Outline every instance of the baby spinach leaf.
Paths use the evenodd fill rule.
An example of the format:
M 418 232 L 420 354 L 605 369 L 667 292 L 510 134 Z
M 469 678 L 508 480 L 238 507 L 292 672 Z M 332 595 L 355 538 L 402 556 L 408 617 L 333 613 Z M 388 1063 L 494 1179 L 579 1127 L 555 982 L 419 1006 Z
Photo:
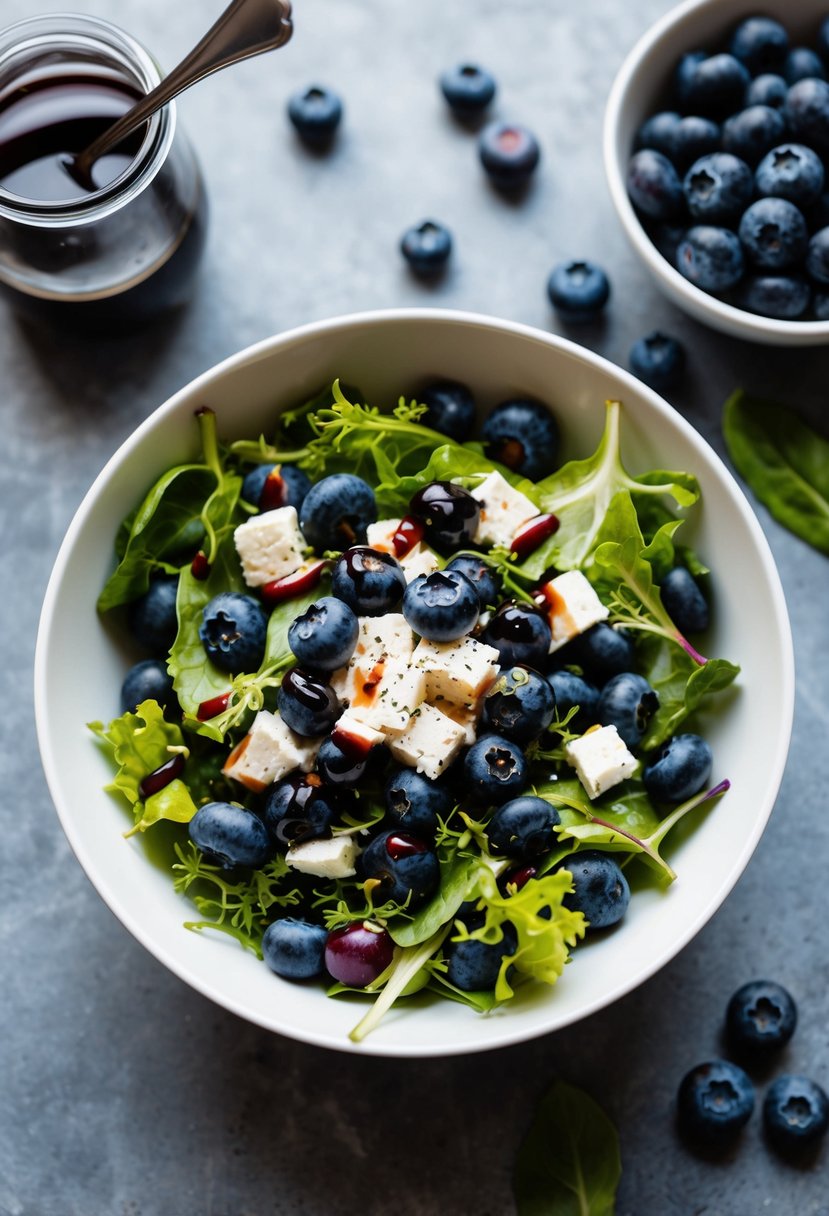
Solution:
M 723 417 L 723 433 L 729 454 L 738 472 L 779 523 L 820 551 L 829 554 L 829 442 L 812 429 L 787 407 L 753 397 L 739 389 L 725 403 Z
M 583 1091 L 560 1080 L 554 1083 L 538 1104 L 532 1122 L 518 1150 L 513 1178 L 513 1186 L 518 1216 L 612 1216 L 621 1172 L 621 1162 L 617 1130 L 603 1109 Z

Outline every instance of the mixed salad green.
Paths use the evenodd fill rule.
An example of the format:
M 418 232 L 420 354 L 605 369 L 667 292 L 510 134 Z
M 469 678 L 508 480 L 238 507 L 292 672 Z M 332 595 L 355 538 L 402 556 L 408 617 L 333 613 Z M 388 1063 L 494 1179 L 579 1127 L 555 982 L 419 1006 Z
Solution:
M 262 934 L 278 918 L 301 915 L 331 931 L 366 921 L 390 934 L 394 947 L 391 963 L 363 989 L 375 1001 L 351 1037 L 363 1038 L 395 1000 L 424 988 L 483 1012 L 511 998 L 517 986 L 531 979 L 553 985 L 590 925 L 572 899 L 571 873 L 559 863 L 585 849 L 612 853 L 629 878 L 668 884 L 676 877 L 662 849 L 670 830 L 693 809 L 728 789 L 726 780 L 669 808 L 652 800 L 641 778 L 642 761 L 678 732 L 702 705 L 734 681 L 739 669 L 725 658 L 704 658 L 679 630 L 661 600 L 660 583 L 678 562 L 701 580 L 708 574 L 699 558 L 677 538 L 685 515 L 700 499 L 692 473 L 654 470 L 631 476 L 619 456 L 623 405 L 608 401 L 604 432 L 596 451 L 534 482 L 489 457 L 482 442 L 455 442 L 422 423 L 423 405 L 402 399 L 391 412 L 359 403 L 359 394 L 336 383 L 313 399 L 278 416 L 271 436 L 223 444 L 214 412 L 198 410 L 201 458 L 166 471 L 119 527 L 115 540 L 116 564 L 98 599 L 99 612 L 122 618 L 159 574 L 177 576 L 177 632 L 166 662 L 176 695 L 173 711 L 149 698 L 108 723 L 90 724 L 117 772 L 109 788 L 133 813 L 129 835 L 153 830 L 177 890 L 190 898 L 197 912 L 186 928 L 221 931 L 262 958 Z M 575 737 L 572 709 L 526 747 L 527 791 L 555 805 L 559 816 L 555 843 L 522 886 L 508 881 L 511 861 L 491 848 L 486 830 L 490 808 L 468 802 L 450 767 L 446 782 L 457 791 L 452 811 L 441 820 L 433 845 L 441 877 L 436 892 L 418 906 L 392 902 L 375 879 L 314 877 L 291 868 L 282 848 L 260 869 L 225 868 L 193 844 L 187 827 L 200 806 L 222 800 L 260 812 L 262 797 L 222 771 L 260 709 L 274 710 L 283 676 L 296 662 L 287 638 L 291 622 L 328 591 L 326 569 L 317 585 L 269 610 L 264 657 L 257 670 L 230 675 L 209 658 L 199 632 L 205 608 L 219 592 L 247 592 L 233 532 L 258 510 L 242 498 L 243 477 L 258 464 L 295 465 L 315 481 L 337 472 L 356 474 L 372 487 L 380 517 L 406 516 L 413 494 L 437 480 L 470 486 L 494 470 L 559 525 L 528 555 L 500 545 L 480 550 L 507 599 L 537 607 L 534 591 L 551 572 L 582 571 L 609 612 L 608 622 L 634 639 L 637 669 L 659 698 L 640 744 L 635 773 L 592 801 L 568 764 L 565 748 Z M 451 943 L 467 939 L 506 946 L 493 988 L 470 992 L 451 983 L 445 958 Z M 352 798 L 331 831 L 365 842 L 387 822 L 382 796 L 382 768 Z M 178 756 L 174 776 L 156 789 L 146 779 Z M 459 919 L 459 909 L 475 907 L 476 919 Z M 334 561 L 336 551 L 305 555 Z M 345 991 L 344 983 L 332 983 L 330 994 Z

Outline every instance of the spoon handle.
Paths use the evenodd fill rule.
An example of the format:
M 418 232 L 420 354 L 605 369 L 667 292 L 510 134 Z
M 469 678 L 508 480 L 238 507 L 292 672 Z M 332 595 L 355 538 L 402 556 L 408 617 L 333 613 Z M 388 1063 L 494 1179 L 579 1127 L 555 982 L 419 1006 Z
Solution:
M 74 172 L 87 177 L 91 167 L 98 158 L 116 145 L 155 112 L 184 90 L 212 73 L 242 60 L 284 45 L 293 34 L 290 0 L 232 0 L 229 5 L 190 53 L 152 90 L 78 155 L 74 160 Z

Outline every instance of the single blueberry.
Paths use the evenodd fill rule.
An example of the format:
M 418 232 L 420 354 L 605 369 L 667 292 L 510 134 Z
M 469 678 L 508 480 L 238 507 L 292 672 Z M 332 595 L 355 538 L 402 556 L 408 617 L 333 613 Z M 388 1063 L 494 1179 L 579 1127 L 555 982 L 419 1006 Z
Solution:
M 499 651 L 500 659 L 500 667 L 524 666 L 538 670 L 545 666 L 549 652 L 551 637 L 551 629 L 545 616 L 530 604 L 506 602 L 498 608 L 482 632 L 481 640 Z
M 409 504 L 409 512 L 423 525 L 428 542 L 441 552 L 452 552 L 472 542 L 478 529 L 480 517 L 480 505 L 467 490 L 451 481 L 435 481 L 428 484 L 414 494 Z
M 628 167 L 626 181 L 628 194 L 635 208 L 645 216 L 661 221 L 674 219 L 682 213 L 684 201 L 681 180 L 672 162 L 661 153 L 651 149 L 641 149 L 631 157 Z
M 178 627 L 176 604 L 179 579 L 178 575 L 161 574 L 152 579 L 146 592 L 128 606 L 128 626 L 135 639 L 156 657 L 166 657 L 174 643 Z
M 785 135 L 785 122 L 779 110 L 763 104 L 754 104 L 747 107 L 725 121 L 722 132 L 722 144 L 724 151 L 740 158 L 744 163 L 754 166 L 772 149 L 782 141 Z
M 340 598 L 325 596 L 317 600 L 293 620 L 288 629 L 288 644 L 300 665 L 331 671 L 345 665 L 352 656 L 359 634 L 359 622 L 352 608 Z
M 495 734 L 483 734 L 469 749 L 464 760 L 464 778 L 466 795 L 479 804 L 500 805 L 519 793 L 526 783 L 527 765 L 523 750 L 515 742 Z
M 673 387 L 680 381 L 685 368 L 685 352 L 683 346 L 673 337 L 659 331 L 654 331 L 636 341 L 632 346 L 629 353 L 629 365 L 634 374 L 641 380 L 660 392 Z
M 264 660 L 267 629 L 267 617 L 258 601 L 247 595 L 234 592 L 222 592 L 212 598 L 202 612 L 202 620 L 198 632 L 206 653 L 216 666 L 231 674 L 257 671 Z
M 711 119 L 696 115 L 687 115 L 681 119 L 676 128 L 674 136 L 674 150 L 671 159 L 678 170 L 685 170 L 702 156 L 718 151 L 721 146 L 722 133 L 719 125 Z
M 492 850 L 516 860 L 527 862 L 538 858 L 549 852 L 559 842 L 555 830 L 560 822 L 560 814 L 554 806 L 543 798 L 531 795 L 524 795 L 504 803 L 495 810 L 487 825 L 487 837 Z
M 484 700 L 483 719 L 492 731 L 523 744 L 527 744 L 538 738 L 551 724 L 556 712 L 555 696 L 549 682 L 536 671 L 523 667 L 502 668 L 499 675 L 488 691 Z
M 779 275 L 769 274 L 750 276 L 740 285 L 737 297 L 738 306 L 756 314 L 784 320 L 795 320 L 801 317 L 809 307 L 811 292 L 809 285 L 805 278 L 797 274 Z
M 505 465 L 513 471 L 536 481 L 541 480 L 558 467 L 559 433 L 558 423 L 548 407 L 536 400 L 527 398 L 516 398 L 504 401 L 496 406 L 483 424 L 482 433 L 488 457 Z
M 603 310 L 610 296 L 610 284 L 604 269 L 586 260 L 560 262 L 552 271 L 548 279 L 547 292 L 552 305 L 565 321 L 574 322 L 594 320 Z
M 813 148 L 821 154 L 829 152 L 829 82 L 814 78 L 808 78 L 797 82 L 790 87 L 783 111 L 791 136 L 797 141 Z
M 813 280 L 821 284 L 829 284 L 829 227 L 825 227 L 814 233 L 809 242 L 806 260 L 806 268 L 808 273 Z
M 752 15 L 739 23 L 733 32 L 730 45 L 731 54 L 741 61 L 753 76 L 778 70 L 784 62 L 789 46 L 789 39 L 786 29 L 779 21 L 764 15 Z
M 476 402 L 470 390 L 465 384 L 449 380 L 433 381 L 416 393 L 416 400 L 427 407 L 420 421 L 425 426 L 444 434 L 458 442 L 468 439 L 474 428 L 476 415 Z
M 243 481 L 241 496 L 245 501 L 264 511 L 285 506 L 292 506 L 299 511 L 312 483 L 306 474 L 296 466 L 288 464 L 263 464 L 257 466 L 246 475 Z
M 780 111 L 784 107 L 789 87 L 781 75 L 773 73 L 764 73 L 752 79 L 746 91 L 745 102 L 745 107 L 764 106 Z
M 581 669 L 585 677 L 596 684 L 603 684 L 611 677 L 632 669 L 635 664 L 635 648 L 630 634 L 625 630 L 602 621 L 591 627 L 557 650 L 553 657 L 556 667 L 576 667 Z
M 689 732 L 671 737 L 662 744 L 643 770 L 642 779 L 649 796 L 657 802 L 683 802 L 702 790 L 710 776 L 713 758 L 710 746 L 701 736 Z
M 740 220 L 739 227 L 739 237 L 746 255 L 755 267 L 770 270 L 784 270 L 801 263 L 806 253 L 809 239 L 806 222 L 800 210 L 794 203 L 782 198 L 761 198 L 747 208 Z
M 504 959 L 516 953 L 518 942 L 516 930 L 510 922 L 504 922 L 501 926 L 503 937 L 498 943 L 489 943 L 472 938 L 456 941 L 450 933 L 444 948 L 447 965 L 446 977 L 455 987 L 468 992 L 489 991 L 494 988 Z M 468 930 L 473 931 L 483 923 L 483 918 L 468 914 L 462 919 Z
M 726 1032 L 731 1046 L 741 1052 L 767 1052 L 781 1049 L 791 1038 L 797 1025 L 797 1007 L 789 992 L 780 984 L 767 980 L 759 980 L 744 984 L 730 997 L 726 1012 Z
M 373 754 L 372 750 L 360 751 L 349 749 L 345 750 L 337 741 L 335 737 L 328 736 L 321 744 L 316 756 L 316 770 L 325 783 L 339 790 L 356 789 L 364 783 L 372 762 Z
M 475 587 L 478 594 L 479 604 L 482 611 L 495 605 L 499 595 L 499 581 L 492 567 L 475 554 L 461 554 L 453 558 L 447 563 L 446 570 L 454 570 L 466 576 Z
M 288 916 L 273 922 L 266 928 L 262 938 L 261 947 L 264 961 L 273 972 L 283 978 L 296 981 L 317 978 L 325 972 L 324 955 L 328 934 L 324 927 L 296 918 Z
M 649 722 L 659 705 L 659 697 L 644 677 L 634 672 L 625 672 L 611 678 L 601 691 L 598 707 L 598 718 L 602 725 L 614 725 L 622 739 L 629 748 L 635 747 L 643 737 Z
M 166 711 L 175 709 L 178 703 L 173 688 L 173 681 L 167 670 L 166 662 L 158 659 L 147 659 L 139 662 L 130 668 L 121 686 L 121 713 L 134 712 L 138 705 L 145 700 L 154 700 Z
M 354 544 L 365 542 L 367 526 L 377 520 L 377 508 L 373 490 L 364 480 L 352 474 L 338 473 L 325 477 L 314 484 L 304 500 L 300 514 L 300 527 L 308 543 L 319 553 L 329 550 L 343 550 Z
M 708 603 L 696 580 L 687 568 L 682 566 L 674 566 L 664 577 L 659 587 L 662 602 L 680 632 L 685 635 L 700 632 L 708 628 L 710 615 Z
M 451 254 L 453 242 L 451 233 L 445 225 L 433 219 L 426 219 L 408 228 L 400 239 L 400 249 L 411 270 L 417 274 L 425 276 L 435 274 L 443 270 Z
M 390 554 L 364 546 L 354 546 L 346 550 L 333 566 L 331 587 L 333 595 L 345 603 L 359 616 L 380 616 L 392 611 L 399 603 L 406 588 L 406 578 L 398 561 Z
M 279 712 L 288 727 L 303 737 L 315 737 L 328 733 L 340 715 L 340 706 L 332 688 L 311 674 L 295 667 L 288 670 L 284 676 L 277 695 Z
M 640 127 L 636 134 L 634 143 L 636 151 L 647 148 L 657 151 L 670 159 L 673 158 L 675 133 L 680 119 L 679 113 L 675 111 L 660 111 L 648 117 Z
M 437 855 L 427 842 L 418 837 L 394 828 L 376 835 L 364 849 L 359 860 L 362 879 L 379 879 L 380 885 L 379 892 L 382 898 L 412 908 L 422 905 L 435 893 L 440 881 L 440 869 Z
M 679 101 L 684 103 L 689 88 L 697 67 L 708 55 L 703 49 L 684 53 L 677 63 L 674 74 L 674 90 Z
M 564 896 L 563 903 L 570 910 L 582 912 L 591 930 L 605 929 L 617 924 L 625 914 L 630 900 L 630 890 L 628 882 L 616 861 L 607 853 L 595 850 L 587 850 L 571 855 L 555 866 L 554 872 L 565 870 L 571 874 L 573 890 Z
M 334 91 L 323 86 L 315 84 L 304 88 L 293 94 L 289 99 L 287 107 L 288 117 L 302 140 L 312 146 L 323 146 L 330 142 L 341 122 L 343 113 L 342 101 Z
M 811 78 L 826 79 L 826 73 L 822 60 L 816 51 L 802 46 L 790 48 L 783 65 L 782 73 L 787 83 L 791 85 L 803 79 Z
M 677 1097 L 677 1111 L 680 1128 L 689 1137 L 712 1145 L 729 1142 L 742 1128 L 751 1116 L 755 1104 L 754 1088 L 747 1074 L 735 1064 L 725 1060 L 714 1060 L 697 1065 L 685 1075 L 680 1084 Z
M 805 1076 L 785 1074 L 776 1078 L 766 1093 L 763 1105 L 763 1117 L 764 1127 L 773 1146 L 784 1152 L 790 1152 L 813 1145 L 825 1135 L 829 1124 L 829 1097 L 821 1086 Z
M 188 827 L 190 838 L 199 850 L 211 861 L 226 869 L 237 866 L 260 868 L 274 856 L 274 848 L 264 823 L 253 811 L 238 805 L 224 802 L 211 802 L 200 807 L 190 821 Z
M 492 101 L 496 93 L 496 81 L 490 73 L 478 65 L 469 63 L 461 63 L 442 73 L 439 81 L 441 92 L 455 115 L 462 118 L 479 115 Z
M 536 169 L 540 159 L 540 149 L 537 139 L 529 129 L 520 124 L 497 121 L 486 126 L 480 134 L 478 148 L 480 160 L 491 182 L 501 190 L 516 190 L 526 185 Z
M 456 640 L 471 632 L 478 620 L 480 605 L 477 590 L 467 577 L 458 571 L 447 569 L 417 576 L 406 588 L 402 605 L 403 616 L 415 632 L 433 642 L 448 642 Z
M 569 713 L 578 706 L 577 713 L 568 721 L 568 729 L 579 734 L 598 721 L 599 689 L 579 675 L 565 669 L 552 671 L 548 678 L 556 699 L 556 717 L 559 722 L 563 722 Z
M 321 784 L 317 777 L 294 773 L 268 786 L 263 810 L 266 826 L 277 846 L 282 849 L 311 840 L 328 837 L 338 817 L 338 805 L 334 791 Z
M 753 194 L 754 180 L 749 166 L 737 157 L 727 152 L 715 152 L 701 158 L 692 165 L 683 181 L 683 188 L 689 213 L 697 220 L 713 224 L 726 223 L 738 217 L 748 204 Z
M 411 768 L 401 768 L 391 774 L 387 780 L 384 790 L 384 801 L 388 815 L 398 829 L 426 839 L 433 838 L 439 826 L 438 819 L 446 820 L 456 800 L 446 786 L 440 784 Z
M 648 230 L 654 245 L 660 254 L 673 265 L 676 261 L 676 254 L 678 246 L 685 236 L 686 227 L 681 224 L 665 224 L 649 225 Z
M 708 117 L 721 118 L 733 113 L 740 108 L 750 77 L 743 63 L 728 53 L 718 53 L 699 60 L 688 73 L 684 86 L 681 99 L 686 112 L 698 113 Z
M 689 229 L 677 248 L 676 265 L 681 274 L 701 290 L 714 293 L 723 292 L 735 286 L 743 275 L 744 259 L 738 235 L 727 228 L 707 225 L 699 225 Z
M 757 167 L 755 179 L 759 195 L 785 198 L 801 207 L 814 203 L 821 195 L 824 183 L 824 166 L 820 158 L 812 149 L 800 144 L 784 143 L 771 149 Z

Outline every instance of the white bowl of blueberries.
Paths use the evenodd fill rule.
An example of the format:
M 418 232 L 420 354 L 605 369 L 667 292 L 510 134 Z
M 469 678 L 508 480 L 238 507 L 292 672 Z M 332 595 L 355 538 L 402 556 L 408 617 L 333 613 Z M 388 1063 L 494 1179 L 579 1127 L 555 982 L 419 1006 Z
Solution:
M 629 239 L 667 296 L 698 320 L 739 338 L 779 345 L 823 344 L 829 339 L 829 27 L 825 4 L 807 0 L 793 6 L 774 0 L 759 12 L 745 0 L 688 0 L 655 24 L 628 54 L 611 89 L 605 117 L 604 160 L 612 199 Z

